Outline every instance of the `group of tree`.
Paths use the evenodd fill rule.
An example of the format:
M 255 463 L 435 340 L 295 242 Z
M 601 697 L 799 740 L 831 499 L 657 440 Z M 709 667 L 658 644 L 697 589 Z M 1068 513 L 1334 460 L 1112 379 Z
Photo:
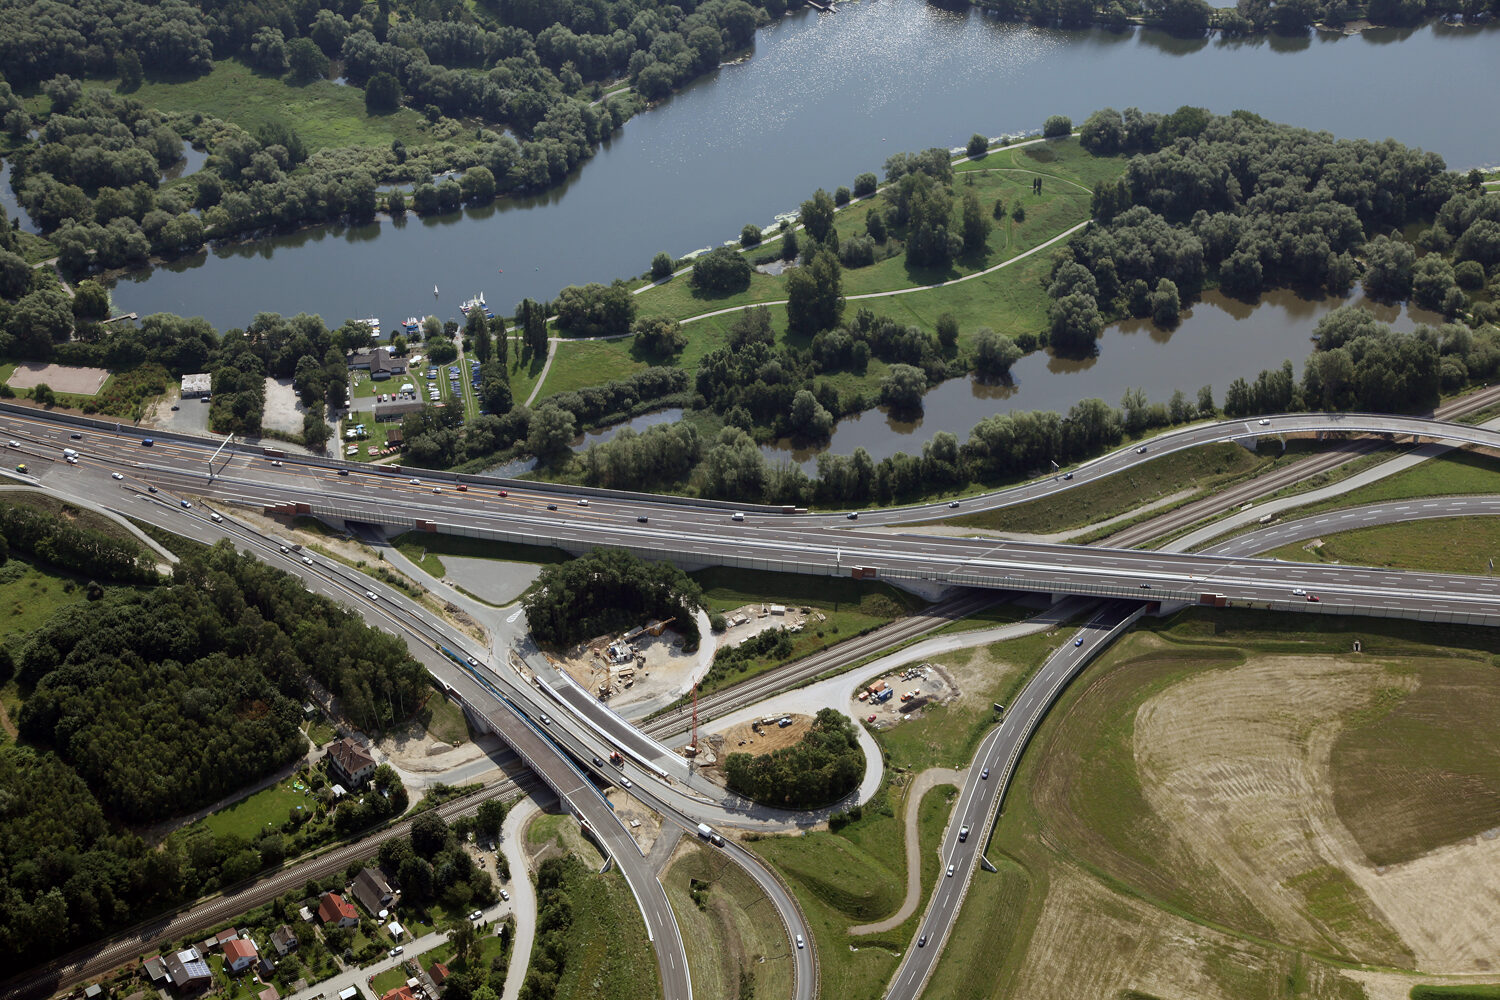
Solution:
M 36 560 L 94 580 L 125 583 L 152 583 L 160 580 L 152 560 L 139 544 L 84 527 L 29 506 L 0 502 L 0 564 L 4 563 L 12 552 L 24 553 Z
M 1185 107 L 1168 116 L 1105 109 L 1092 115 L 1080 130 L 1080 143 L 1096 153 L 1133 153 L 1123 178 L 1097 186 L 1092 207 L 1096 223 L 1075 237 L 1054 260 L 1048 292 L 1052 300 L 1048 333 L 1051 347 L 1068 354 L 1089 354 L 1106 319 L 1122 315 L 1151 316 L 1168 325 L 1175 323 L 1179 308 L 1211 281 L 1230 294 L 1255 299 L 1264 289 L 1286 286 L 1344 295 L 1363 272 L 1369 289 L 1379 296 L 1401 298 L 1412 292 L 1418 276 L 1414 253 L 1408 245 L 1380 235 L 1367 243 L 1367 234 L 1431 218 L 1455 196 L 1463 200 L 1448 216 L 1456 230 L 1479 226 L 1464 251 L 1483 258 L 1488 209 L 1471 182 L 1445 171 L 1441 158 L 1391 141 L 1338 140 L 1329 135 L 1271 123 L 1245 111 L 1217 117 L 1202 109 Z M 1456 311 L 1465 303 L 1453 271 L 1435 258 L 1421 269 L 1424 303 Z M 1450 228 L 1433 241 L 1456 243 Z
M 672 620 L 672 629 L 682 636 L 684 651 L 697 650 L 701 638 L 695 614 L 703 605 L 702 589 L 687 575 L 667 562 L 646 562 L 622 550 L 597 549 L 579 558 L 542 568 L 537 586 L 523 602 L 532 633 L 540 643 L 562 648 L 584 640 L 641 625 L 651 620 Z
M 449 912 L 464 913 L 475 907 L 487 907 L 499 899 L 491 874 L 475 863 L 474 857 L 464 846 L 467 828 L 462 836 L 434 810 L 428 809 L 412 817 L 409 836 L 389 839 L 381 845 L 378 857 L 381 867 L 401 889 L 403 906 L 420 910 L 437 904 Z
M 336 803 L 321 773 L 311 772 L 308 805 L 251 839 L 190 825 L 151 847 L 130 826 L 164 820 L 228 795 L 304 754 L 301 707 L 313 680 L 335 694 L 352 720 L 372 733 L 405 718 L 432 692 L 424 672 L 398 642 L 327 599 L 309 593 L 295 578 L 234 550 L 225 542 L 211 548 L 184 548 L 170 583 L 101 588 L 88 603 L 63 606 L 17 644 L 14 659 L 3 659 L 20 693 L 19 744 L 0 748 L 0 784 L 9 807 L 0 810 L 0 970 L 12 972 L 181 902 L 245 879 L 311 844 L 309 828 L 345 833 L 406 809 L 406 792 L 390 767 L 377 770 L 374 793 Z
M 760 803 L 790 809 L 802 809 L 825 805 L 838 801 L 857 787 L 864 773 L 865 755 L 858 743 L 854 727 L 847 717 L 833 709 L 825 708 L 818 712 L 812 725 L 797 744 L 764 754 L 732 753 L 725 760 L 725 771 L 729 787 Z

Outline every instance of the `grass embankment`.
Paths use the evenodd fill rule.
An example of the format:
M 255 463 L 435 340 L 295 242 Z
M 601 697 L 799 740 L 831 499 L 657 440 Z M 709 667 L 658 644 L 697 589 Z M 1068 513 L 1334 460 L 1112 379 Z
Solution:
M 818 944 L 823 994 L 854 1000 L 881 996 L 902 952 L 911 945 L 941 863 L 936 850 L 956 791 L 946 784 L 930 790 L 919 806 L 923 903 L 899 928 L 866 937 L 850 938 L 849 927 L 881 920 L 899 909 L 905 894 L 904 820 L 910 777 L 930 766 L 964 765 L 994 720 L 991 702 L 1010 699 L 1062 639 L 1058 636 L 1036 635 L 938 658 L 959 684 L 961 694 L 947 706 L 933 707 L 889 729 L 874 732 L 887 760 L 888 783 L 855 820 L 836 832 L 815 832 L 796 837 L 763 839 L 752 846 L 778 868 L 803 905 Z
M 543 813 L 534 818 L 526 830 L 527 852 L 539 861 L 551 856 L 574 854 L 582 860 L 586 866 L 597 871 L 604 863 L 604 856 L 581 832 L 577 818 L 568 813 Z
M 82 508 L 49 494 L 24 488 L 0 489 L 0 504 L 32 509 L 53 518 L 60 519 L 77 528 L 100 533 L 112 538 L 140 545 L 140 539 L 115 519 L 87 508 Z
M 1489 574 L 1489 560 L 1500 554 L 1500 520 L 1493 516 L 1475 516 L 1412 521 L 1362 528 L 1330 534 L 1311 541 L 1293 543 L 1264 553 L 1268 557 L 1296 561 L 1383 567 L 1453 573 Z
M 471 736 L 465 715 L 459 706 L 437 691 L 431 691 L 423 706 L 412 717 L 412 723 L 421 725 L 429 737 L 448 744 L 459 744 Z
M 904 900 L 906 879 L 904 836 L 907 785 L 889 786 L 863 810 L 863 816 L 835 833 L 816 831 L 793 837 L 766 838 L 748 846 L 776 866 L 796 894 L 818 947 L 822 995 L 851 1000 L 881 997 L 900 957 L 914 937 L 922 906 L 896 929 L 868 937 L 850 938 L 849 927 L 875 921 L 894 913 Z M 953 786 L 944 785 L 931 789 L 918 804 L 922 896 L 925 901 L 937 879 L 939 866 L 937 849 L 953 800 Z
M 794 980 L 792 948 L 773 905 L 745 870 L 721 853 L 689 841 L 687 848 L 668 868 L 662 880 L 684 939 L 695 997 L 705 1000 L 736 1000 L 751 996 L 765 1000 L 783 1000 L 791 995 Z
M 1338 510 L 1375 502 L 1439 496 L 1500 493 L 1500 471 L 1493 457 L 1468 451 L 1453 451 L 1422 462 L 1408 469 L 1336 497 L 1284 512 L 1280 518 L 1288 520 L 1331 510 Z
M 256 72 L 236 59 L 218 59 L 210 72 L 197 78 L 144 83 L 128 96 L 150 107 L 171 112 L 197 112 L 234 123 L 253 134 L 262 124 L 283 122 L 295 130 L 312 153 L 324 148 L 359 146 L 389 146 L 396 138 L 409 147 L 433 141 L 425 119 L 416 110 L 402 109 L 392 114 L 373 116 L 366 114 L 363 89 L 322 81 L 297 86 Z
M 1026 206 L 1024 222 L 1009 216 L 994 225 L 983 251 L 966 256 L 943 268 L 915 267 L 902 251 L 866 267 L 842 269 L 842 290 L 847 297 L 944 283 L 939 287 L 897 296 L 849 300 L 845 315 L 862 308 L 934 331 L 939 315 L 952 314 L 960 325 L 959 349 L 968 348 L 975 332 L 984 325 L 1004 334 L 1040 331 L 1046 324 L 1048 300 L 1041 283 L 1050 269 L 1049 251 L 982 277 L 959 281 L 1024 253 L 1088 218 L 1093 183 L 1119 175 L 1126 168 L 1123 158 L 1094 158 L 1072 138 L 1040 145 L 996 149 L 983 159 L 958 163 L 953 187 L 956 221 L 965 191 L 974 190 L 988 216 L 996 199 Z M 631 341 L 560 343 L 539 397 L 608 381 L 655 362 L 693 370 L 706 353 L 724 344 L 734 313 L 694 321 L 685 327 L 689 346 L 671 360 L 654 359 L 632 350 Z M 785 277 L 755 273 L 747 290 L 727 295 L 706 294 L 693 287 L 686 273 L 636 295 L 639 316 L 687 320 L 711 312 L 785 300 Z M 867 214 L 886 205 L 884 195 L 851 203 L 834 216 L 841 242 L 864 231 Z M 874 393 L 889 366 L 874 359 L 865 374 L 830 373 L 826 379 L 841 392 L 858 388 Z M 787 335 L 785 307 L 770 306 L 778 341 L 805 348 L 809 340 Z M 745 252 L 752 260 L 775 254 L 780 242 L 772 236 L 765 244 Z M 1040 174 L 1044 182 L 1041 195 L 1032 195 L 1031 180 Z M 900 243 L 905 231 L 898 229 L 891 236 Z
M 1319 631 L 1251 612 L 1192 612 L 1144 625 L 1103 656 L 1062 698 L 1043 724 L 1023 760 L 988 852 L 1000 873 L 978 872 L 929 991 L 959 1000 L 1043 993 L 1047 982 L 1087 983 L 1092 996 L 1365 997 L 1362 986 L 1337 971 L 1347 963 L 1409 968 L 1414 959 L 1393 928 L 1471 896 L 1477 854 L 1447 865 L 1440 851 L 1492 826 L 1500 787 L 1500 758 L 1486 751 L 1500 711 L 1500 694 L 1491 676 L 1500 638 L 1488 630 L 1352 619 L 1319 620 Z M 1323 833 L 1329 804 L 1360 849 L 1351 852 Z M 1370 878 L 1369 864 L 1424 866 Z M 1323 768 L 1315 749 L 1332 743 Z M 1354 637 L 1363 641 L 1364 653 L 1349 653 Z
M 814 609 L 827 617 L 822 623 L 810 619 L 802 632 L 792 634 L 791 652 L 785 656 L 767 656 L 738 661 L 728 671 L 712 671 L 700 685 L 700 694 L 741 682 L 784 663 L 801 658 L 921 609 L 926 602 L 880 581 L 859 581 L 842 577 L 827 577 L 714 567 L 689 574 L 702 588 L 709 613 L 722 613 L 750 604 L 781 604 Z
M 1255 476 L 1309 453 L 1303 448 L 1289 449 L 1287 453 L 1258 454 L 1231 443 L 1217 443 L 1168 454 L 1097 480 L 1090 481 L 1025 504 L 950 518 L 939 523 L 958 529 L 978 529 L 1041 534 L 1080 529 L 1139 510 L 1143 506 L 1171 499 L 1151 512 L 1155 515 L 1222 489 L 1231 484 Z
M 398 550 L 432 576 L 440 579 L 447 573 L 440 556 L 449 556 L 548 565 L 567 561 L 571 556 L 560 549 L 548 546 L 539 546 L 484 539 L 475 539 L 448 534 L 411 531 L 399 536 L 393 541 Z

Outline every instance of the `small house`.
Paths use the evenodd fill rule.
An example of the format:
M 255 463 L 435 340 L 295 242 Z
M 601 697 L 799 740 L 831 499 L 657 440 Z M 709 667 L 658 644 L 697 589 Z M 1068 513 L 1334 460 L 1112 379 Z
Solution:
M 173 987 L 180 991 L 192 991 L 202 989 L 208 986 L 212 980 L 212 974 L 201 952 L 196 948 L 191 947 L 166 956 L 163 963 Z
M 274 930 L 270 937 L 271 942 L 279 957 L 283 957 L 292 952 L 297 950 L 299 943 L 295 934 L 288 925 L 284 924 Z
M 355 908 L 337 893 L 326 892 L 320 897 L 319 916 L 325 925 L 332 925 L 340 927 L 353 927 L 358 925 L 358 917 Z
M 376 763 L 372 755 L 356 741 L 347 736 L 329 745 L 327 753 L 328 759 L 337 781 L 349 788 L 360 788 L 372 776 L 376 768 Z
M 245 971 L 255 964 L 259 957 L 258 949 L 252 940 L 235 938 L 224 943 L 223 949 L 226 970 L 232 973 L 237 973 Z
M 164 966 L 162 958 L 158 955 L 145 959 L 142 964 L 144 973 L 151 984 L 158 987 L 165 985 L 169 977 Z
M 359 872 L 352 883 L 352 893 L 357 901 L 373 916 L 382 916 L 394 899 L 394 892 L 378 868 L 366 867 Z

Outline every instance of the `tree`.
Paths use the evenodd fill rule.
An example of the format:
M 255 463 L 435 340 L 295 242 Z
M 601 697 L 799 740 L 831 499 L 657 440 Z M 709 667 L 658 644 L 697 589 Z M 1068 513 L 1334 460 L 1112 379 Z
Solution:
M 1165 329 L 1175 328 L 1180 320 L 1180 300 L 1176 284 L 1164 276 L 1158 282 L 1156 288 L 1151 297 L 1151 310 L 1153 321 L 1159 326 Z
M 978 255 L 984 251 L 991 228 L 991 221 L 985 216 L 977 195 L 972 189 L 965 189 L 962 201 L 962 231 L 963 247 L 965 255 Z
M 475 165 L 466 171 L 460 181 L 460 189 L 462 200 L 467 203 L 479 205 L 486 204 L 494 200 L 497 190 L 496 180 L 490 169 L 482 165 Z
M 853 189 L 853 196 L 861 198 L 866 197 L 875 193 L 878 185 L 878 178 L 873 172 L 865 172 L 858 175 L 855 179 Z
M 55 395 L 47 383 L 39 383 L 32 389 L 32 400 L 38 404 L 45 407 L 49 407 L 55 404 L 56 399 Z
M 85 320 L 102 320 L 108 317 L 110 305 L 109 291 L 100 283 L 91 278 L 79 283 L 75 290 L 75 296 L 72 302 L 72 310 L 75 317 Z
M 670 276 L 673 272 L 674 261 L 670 254 L 663 251 L 656 254 L 651 261 L 650 273 L 653 280 L 660 281 Z
M 391 113 L 399 108 L 402 95 L 400 83 L 392 74 L 382 71 L 373 75 L 366 84 L 365 97 L 367 113 L 374 115 Z
M 1024 204 L 1018 199 L 1012 210 L 1011 214 L 1013 219 L 1016 223 L 1020 223 L 1024 222 L 1026 214 Z
M 490 360 L 493 349 L 493 341 L 490 335 L 487 320 L 481 309 L 476 308 L 469 310 L 465 323 L 465 333 L 466 349 L 474 354 L 481 364 Z
M 1002 378 L 1008 375 L 1012 365 L 1023 356 L 1023 352 L 1010 338 L 999 335 L 989 328 L 981 328 L 975 333 L 974 350 L 974 364 L 976 371 L 990 378 Z
M 1197 413 L 1200 418 L 1211 419 L 1217 415 L 1217 408 L 1214 402 L 1211 385 L 1205 385 L 1200 388 L 1197 398 Z
M 799 243 L 796 231 L 789 229 L 783 234 L 781 257 L 782 261 L 795 261 L 799 255 Z
M 1070 135 L 1072 131 L 1072 124 L 1070 118 L 1060 115 L 1055 115 L 1046 119 L 1043 129 L 1043 138 L 1049 138 L 1064 137 Z
M 1124 125 L 1122 116 L 1114 108 L 1105 108 L 1092 113 L 1080 129 L 1079 142 L 1084 149 L 1097 156 L 1109 156 L 1119 152 L 1124 141 Z
M 115 59 L 116 74 L 120 77 L 120 88 L 122 92 L 130 93 L 138 89 L 144 81 L 144 74 L 142 65 L 139 55 L 134 49 L 126 48 L 117 53 Z
M 1061 353 L 1077 356 L 1087 355 L 1093 352 L 1096 340 L 1104 325 L 1094 297 L 1082 292 L 1074 292 L 1060 299 L 1054 300 L 1050 308 L 1050 341 L 1053 347 Z
M 553 462 L 567 454 L 577 433 L 574 415 L 549 401 L 533 411 L 527 435 L 527 450 L 543 462 Z
M 729 294 L 742 291 L 749 287 L 753 271 L 746 257 L 728 247 L 721 246 L 695 260 L 692 269 L 692 283 L 696 287 L 715 294 Z
M 643 350 L 654 355 L 669 356 L 680 352 L 686 345 L 687 339 L 677 322 L 663 317 L 651 317 L 637 320 L 633 327 L 636 340 Z
M 789 331 L 798 335 L 808 336 L 837 326 L 844 304 L 841 288 L 841 270 L 837 258 L 828 249 L 820 249 L 809 265 L 789 271 L 786 279 L 788 327 Z
M 286 58 L 290 68 L 292 82 L 306 83 L 326 77 L 330 65 L 329 58 L 311 38 L 294 38 L 286 47 Z
M 819 243 L 825 242 L 833 226 L 835 207 L 832 197 L 823 189 L 819 187 L 811 199 L 802 203 L 800 211 L 800 220 L 805 230 L 812 239 Z
M 950 313 L 943 313 L 938 318 L 936 324 L 936 330 L 939 343 L 944 351 L 952 351 L 957 345 L 959 334 L 959 326 L 955 317 Z
M 478 833 L 492 841 L 498 842 L 506 812 L 504 802 L 497 798 L 491 798 L 481 803 L 478 809 L 475 822 L 475 828 Z
M 444 928 L 448 933 L 448 942 L 453 950 L 453 964 L 467 966 L 479 946 L 479 933 L 474 923 L 466 919 L 454 918 L 447 923 Z M 481 991 L 488 991 L 492 998 L 494 994 L 487 986 L 483 986 L 472 995 L 477 1000 Z
M 1394 301 L 1406 299 L 1411 293 L 1416 254 L 1409 244 L 1379 235 L 1367 243 L 1364 249 L 1366 261 L 1365 287 L 1375 297 Z
M 420 813 L 412 820 L 410 834 L 413 849 L 419 857 L 431 859 L 448 844 L 451 834 L 449 827 L 436 810 L 430 809 Z
M 967 143 L 966 152 L 971 159 L 976 159 L 984 156 L 987 152 L 989 143 L 987 137 L 979 133 L 975 133 Z
M 821 405 L 811 391 L 804 389 L 795 394 L 788 420 L 788 428 L 793 436 L 808 439 L 820 440 L 828 438 L 834 424 L 834 417 L 826 408 Z
M 763 236 L 761 228 L 753 224 L 747 224 L 742 229 L 740 240 L 741 246 L 747 248 L 758 245 L 762 242 Z
M 882 403 L 891 407 L 893 411 L 900 413 L 909 413 L 921 410 L 923 396 L 927 387 L 926 376 L 920 368 L 904 364 L 896 364 L 891 366 L 881 384 L 880 397 Z
M 256 32 L 249 47 L 249 63 L 263 73 L 278 76 L 286 72 L 288 65 L 288 58 L 283 34 L 279 29 L 267 26 L 260 29 Z

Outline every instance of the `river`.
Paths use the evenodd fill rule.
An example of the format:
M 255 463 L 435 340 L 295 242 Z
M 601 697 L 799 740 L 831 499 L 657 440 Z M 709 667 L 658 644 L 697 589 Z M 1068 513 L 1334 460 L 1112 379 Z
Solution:
M 478 291 L 504 313 L 523 297 L 552 298 L 562 286 L 641 273 L 660 249 L 676 255 L 736 237 L 744 223 L 767 224 L 776 212 L 791 210 L 815 188 L 846 184 L 896 151 L 962 145 L 975 130 L 991 135 L 1034 128 L 1054 112 L 1081 119 L 1103 105 L 1167 111 L 1188 102 L 1223 112 L 1244 107 L 1276 120 L 1357 137 L 1397 139 L 1441 152 L 1452 167 L 1500 162 L 1500 102 L 1464 99 L 1493 89 L 1500 24 L 1464 29 L 1432 24 L 1415 30 L 1380 29 L 1353 36 L 1317 34 L 1301 40 L 1183 41 L 1151 31 L 1061 31 L 1001 22 L 975 10 L 948 11 L 917 0 L 861 0 L 826 16 L 806 9 L 758 32 L 753 56 L 708 75 L 657 108 L 636 117 L 565 185 L 541 196 L 438 218 L 327 227 L 217 250 L 120 280 L 114 291 L 117 310 L 202 315 L 220 329 L 245 325 L 257 311 L 320 313 L 330 324 L 373 314 L 390 324 L 413 313 L 458 318 L 457 304 Z

